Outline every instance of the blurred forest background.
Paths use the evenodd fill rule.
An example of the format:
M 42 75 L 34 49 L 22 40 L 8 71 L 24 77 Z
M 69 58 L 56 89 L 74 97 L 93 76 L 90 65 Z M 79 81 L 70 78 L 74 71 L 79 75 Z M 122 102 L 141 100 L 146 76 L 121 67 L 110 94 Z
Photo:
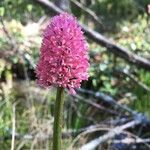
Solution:
M 90 77 L 88 81 L 82 84 L 82 88 L 78 90 L 76 95 L 71 95 L 66 91 L 64 111 L 63 136 L 63 150 L 86 150 L 90 149 L 105 150 L 150 150 L 150 0 L 72 0 L 57 0 L 53 1 L 43 0 L 1 0 L 0 3 L 0 150 L 50 150 L 52 137 L 55 94 L 55 89 L 42 89 L 35 83 L 36 77 L 34 71 L 39 55 L 40 48 L 43 30 L 46 26 L 50 18 L 63 10 L 70 10 L 78 19 L 88 40 L 89 45 L 90 67 L 89 71 Z

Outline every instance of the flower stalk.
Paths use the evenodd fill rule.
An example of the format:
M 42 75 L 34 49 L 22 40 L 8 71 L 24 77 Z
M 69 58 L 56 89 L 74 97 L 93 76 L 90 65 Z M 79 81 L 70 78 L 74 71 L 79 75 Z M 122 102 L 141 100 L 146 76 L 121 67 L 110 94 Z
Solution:
M 36 71 L 37 83 L 41 86 L 45 88 L 49 88 L 52 86 L 58 87 L 55 105 L 54 125 L 53 144 L 53 150 L 61 150 L 61 133 L 63 113 L 63 104 L 64 102 L 63 97 L 64 89 L 68 89 L 71 94 L 76 94 L 76 89 L 80 88 L 82 80 L 88 80 L 89 75 L 88 74 L 89 63 L 88 50 L 88 44 L 79 25 L 77 19 L 73 15 L 66 13 L 62 13 L 51 18 L 51 20 L 48 25 L 45 29 L 43 34 L 43 38 L 40 50 L 40 57 L 38 63 L 36 67 Z
M 53 150 L 61 150 L 61 142 L 62 132 L 61 134 L 62 127 L 63 113 L 64 97 L 64 88 L 62 87 L 58 87 L 57 89 L 57 93 L 56 97 L 55 106 L 54 123 L 53 136 Z

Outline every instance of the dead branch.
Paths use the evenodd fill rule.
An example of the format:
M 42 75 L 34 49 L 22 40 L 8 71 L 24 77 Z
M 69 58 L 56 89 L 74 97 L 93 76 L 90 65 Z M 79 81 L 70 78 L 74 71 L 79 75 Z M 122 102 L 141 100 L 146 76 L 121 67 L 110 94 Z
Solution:
M 118 56 L 124 59 L 130 63 L 133 64 L 138 67 L 143 68 L 150 71 L 150 61 L 137 55 L 133 53 L 127 49 L 118 45 L 115 43 L 114 43 L 99 33 L 90 29 L 86 26 L 82 24 L 80 24 L 82 28 L 85 32 L 86 35 L 94 41 L 102 46 L 106 47 L 107 49 L 108 50 L 113 53 L 117 56 Z
M 90 90 L 86 90 L 86 89 L 81 88 L 77 90 L 79 93 L 89 94 L 90 95 L 97 99 L 101 100 L 114 106 L 118 108 L 120 108 L 124 110 L 129 112 L 134 115 L 137 114 L 137 113 L 132 110 L 124 105 L 122 105 L 118 103 L 117 102 L 114 98 L 101 92 L 95 92 Z
M 63 10 L 67 12 L 68 12 L 72 11 L 70 9 L 70 0 L 56 0 L 52 1 L 54 2 L 56 6 L 57 6 Z
M 95 42 L 100 45 L 107 48 L 107 50 L 108 50 L 118 56 L 124 59 L 130 63 L 135 65 L 136 66 L 147 70 L 150 71 L 150 61 L 137 55 L 133 53 L 129 50 L 114 43 L 108 39 L 104 36 L 97 32 L 93 30 L 88 28 L 87 26 L 80 23 L 79 23 L 86 35 Z M 63 11 L 51 2 L 47 0 L 35 0 L 41 5 L 42 5 L 47 8 L 58 14 L 59 13 L 63 12 Z
M 86 7 L 81 3 L 77 1 L 71 0 L 71 2 L 77 6 L 79 8 L 85 12 L 89 15 L 91 16 L 91 18 L 103 28 L 104 28 L 104 27 L 101 20 L 100 19 L 95 13 L 95 12 L 90 9 Z
M 36 0 L 38 3 L 44 6 L 45 6 L 51 10 L 56 13 L 61 13 L 64 11 L 62 10 L 53 3 L 47 0 Z
M 137 138 L 139 139 L 129 138 L 124 138 L 126 139 L 118 140 L 114 140 L 110 142 L 113 143 L 120 143 L 129 144 L 133 144 L 136 143 L 134 144 L 145 143 L 150 143 L 150 139 L 149 138 L 145 139 Z
M 107 109 L 103 106 L 102 106 L 99 104 L 95 102 L 89 100 L 85 100 L 84 98 L 79 95 L 72 95 L 72 97 L 76 98 L 82 102 L 86 103 L 98 109 L 106 112 L 114 115 L 117 115 L 117 112 L 113 110 L 107 108 Z
M 115 107 L 120 109 L 126 111 L 132 115 L 133 117 L 138 118 L 141 120 L 142 118 L 143 122 L 144 123 L 150 123 L 150 121 L 149 117 L 148 117 L 145 115 L 141 113 L 137 112 L 136 111 L 131 109 L 125 105 L 124 105 L 117 103 L 117 101 L 112 97 L 101 92 L 94 92 L 89 90 L 81 89 L 81 88 L 77 90 L 78 92 L 83 93 L 89 94 L 95 98 L 101 100 L 110 104 L 111 105 L 115 106 Z
M 133 127 L 141 123 L 142 121 L 143 120 L 136 119 L 134 120 L 133 120 L 123 125 L 115 127 L 115 128 L 111 130 L 107 133 L 102 136 L 100 136 L 100 137 L 93 140 L 86 144 L 82 146 L 79 150 L 91 150 L 95 148 L 100 144 L 114 137 L 119 134 L 124 130 L 128 128 Z

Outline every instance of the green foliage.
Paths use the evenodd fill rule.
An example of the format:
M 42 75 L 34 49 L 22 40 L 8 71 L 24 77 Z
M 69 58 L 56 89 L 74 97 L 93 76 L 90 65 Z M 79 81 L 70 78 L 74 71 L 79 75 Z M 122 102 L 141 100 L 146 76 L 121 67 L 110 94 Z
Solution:
M 30 20 L 38 21 L 37 20 L 37 18 L 40 18 L 38 17 L 44 15 L 44 11 L 40 6 L 35 3 L 32 2 L 34 1 L 28 0 L 12 0 L 14 1 L 10 0 L 1 0 L 0 4 L 1 8 L 0 6 L 0 11 L 1 15 L 9 20 L 12 20 L 10 19 L 15 18 L 17 20 L 21 21 L 21 23 L 25 24 Z
M 150 92 L 148 91 L 144 91 L 146 90 L 141 89 L 141 87 L 136 86 L 133 92 L 134 92 L 137 98 L 134 102 L 133 101 L 132 107 L 136 109 L 140 112 L 146 113 L 146 114 L 150 115 L 150 99 L 149 101 L 150 97 Z M 150 73 L 148 72 L 145 73 L 142 69 L 140 72 L 139 70 L 139 78 L 143 83 L 149 87 L 150 87 Z
M 95 4 L 90 7 L 94 10 L 95 10 L 96 14 L 102 19 L 102 21 L 108 30 L 114 31 L 118 31 L 119 29 L 117 25 L 119 23 L 126 20 L 127 21 L 132 21 L 141 14 L 147 13 L 146 12 L 147 6 L 149 3 L 149 1 L 147 0 L 140 1 L 140 0 L 105 0 L 98 0 Z
M 129 48 L 130 49 L 136 53 L 144 57 L 149 58 L 150 54 L 149 56 L 150 51 L 149 48 L 149 43 L 150 39 L 149 32 L 150 30 L 148 26 L 148 15 L 146 14 L 142 15 L 144 16 L 139 15 L 133 23 L 125 21 L 123 23 L 119 24 L 119 28 L 122 29 L 115 35 L 116 41 L 122 45 Z M 140 29 L 139 27 L 140 25 Z
M 17 74 L 11 70 L 11 66 L 18 64 L 24 69 L 18 68 L 18 73 L 22 73 L 26 69 L 33 69 L 29 62 L 22 58 L 19 53 L 15 52 L 15 55 L 11 56 L 9 61 L 2 58 L 0 60 L 0 127 L 0 137 L 5 137 L 11 134 L 12 126 L 12 116 L 13 118 L 12 107 L 15 101 L 17 102 L 16 109 L 16 116 L 17 120 L 16 131 L 22 135 L 33 132 L 33 135 L 39 132 L 50 130 L 52 132 L 53 117 L 54 113 L 53 108 L 55 97 L 55 91 L 53 90 L 49 92 L 40 88 L 35 85 L 35 81 L 31 81 L 25 78 L 23 82 L 16 78 Z M 112 96 L 121 104 L 125 104 L 138 111 L 150 115 L 150 92 L 145 90 L 139 83 L 132 80 L 135 78 L 140 82 L 150 88 L 150 72 L 137 68 L 112 54 L 104 48 L 89 40 L 89 44 L 90 62 L 91 66 L 89 71 L 90 77 L 88 81 L 83 83 L 82 87 L 96 92 L 99 91 Z M 94 29 L 98 29 L 103 32 L 106 36 L 111 37 L 119 44 L 127 48 L 136 54 L 146 58 L 150 60 L 150 51 L 149 47 L 150 39 L 149 16 L 146 12 L 146 6 L 149 2 L 149 0 L 98 0 L 88 5 L 88 8 L 92 9 L 102 20 L 103 24 L 107 30 L 103 30 L 89 19 L 86 14 L 74 5 L 72 5 L 72 12 L 82 21 L 86 23 L 90 26 L 92 24 Z M 34 26 L 44 14 L 49 14 L 49 10 L 45 10 L 35 2 L 30 0 L 0 0 L 0 14 L 3 18 L 5 26 L 21 53 L 27 54 L 35 65 L 38 59 L 42 32 L 44 27 L 43 26 L 36 32 L 32 34 L 33 29 L 37 29 Z M 69 95 L 66 99 L 66 103 L 64 111 L 65 115 L 64 128 L 67 128 L 77 130 L 92 124 L 98 123 L 109 118 L 114 118 L 114 116 L 92 106 L 77 99 L 73 100 Z M 0 52 L 6 52 L 11 53 L 12 51 L 11 41 L 1 29 L 0 32 Z M 97 103 L 107 109 L 115 110 L 101 101 L 97 101 L 89 95 L 82 94 L 83 99 Z M 8 140 L 4 143 L 0 142 L 0 149 L 9 149 L 12 141 Z M 33 142 L 32 140 L 27 142 L 23 145 L 22 149 L 30 149 Z M 64 148 L 68 146 L 71 139 L 64 140 Z M 19 81 L 19 88 L 13 86 Z M 18 140 L 16 143 L 16 147 L 22 142 Z M 37 150 L 40 144 L 37 143 Z M 11 88 L 8 86 L 12 82 Z M 0 28 L 3 27 L 1 23 Z M 127 74 L 123 74 L 124 71 Z M 22 86 L 24 87 L 22 91 Z

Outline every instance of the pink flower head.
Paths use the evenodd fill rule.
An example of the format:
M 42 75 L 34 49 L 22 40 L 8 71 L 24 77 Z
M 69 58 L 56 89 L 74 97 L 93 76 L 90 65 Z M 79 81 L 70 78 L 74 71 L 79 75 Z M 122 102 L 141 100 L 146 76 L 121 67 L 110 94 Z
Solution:
M 147 5 L 147 11 L 149 15 L 150 13 L 150 4 Z
M 67 13 L 63 13 L 61 14 L 56 16 L 51 19 L 51 21 L 45 30 L 41 48 L 40 51 L 40 58 L 38 64 L 36 68 L 36 72 L 38 80 L 37 80 L 40 85 L 44 87 L 50 87 L 51 85 L 56 86 L 67 88 L 71 93 L 75 93 L 75 88 L 79 88 L 82 80 L 87 80 L 88 78 L 88 68 L 89 66 L 87 50 L 88 49 L 88 45 L 78 24 L 76 18 L 71 15 Z

